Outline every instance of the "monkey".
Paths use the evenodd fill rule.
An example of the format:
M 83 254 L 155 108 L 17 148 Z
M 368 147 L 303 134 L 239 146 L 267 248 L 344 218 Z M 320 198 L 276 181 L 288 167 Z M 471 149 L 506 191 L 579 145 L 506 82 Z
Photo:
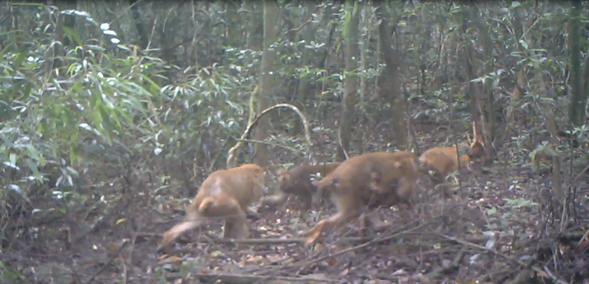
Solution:
M 289 195 L 296 195 L 302 204 L 302 208 L 305 212 L 311 208 L 314 195 L 316 200 L 326 199 L 327 193 L 319 190 L 313 183 L 311 175 L 314 174 L 318 174 L 323 178 L 337 168 L 342 163 L 330 163 L 332 164 L 305 165 L 292 167 L 287 170 L 282 168 L 277 171 L 278 177 L 278 183 L 279 189 L 276 194 L 262 198 L 260 202 L 261 206 L 273 208 L 277 205 L 285 202 Z
M 386 205 L 390 206 L 400 201 L 400 196 L 406 198 L 412 195 L 418 175 L 417 166 L 414 161 L 416 158 L 411 152 L 399 151 L 394 153 L 382 152 L 377 152 L 360 155 L 346 160 L 330 174 L 315 184 L 320 188 L 330 191 L 331 198 L 337 209 L 337 214 L 322 220 L 312 228 L 304 233 L 304 244 L 312 244 L 324 231 L 330 230 L 348 223 L 358 216 L 366 206 Z M 383 185 L 383 181 L 387 183 L 397 186 Z
M 224 219 L 223 233 L 222 237 L 227 238 L 242 239 L 247 238 L 249 231 L 246 215 L 251 210 L 247 207 L 261 198 L 261 193 L 265 185 L 265 173 L 263 168 L 254 164 L 245 164 L 245 165 L 227 170 L 223 169 L 213 172 L 202 184 L 200 189 L 187 210 L 183 221 L 164 233 L 162 241 L 158 247 L 158 251 L 164 248 L 170 243 L 185 233 L 206 223 L 208 217 L 216 217 Z

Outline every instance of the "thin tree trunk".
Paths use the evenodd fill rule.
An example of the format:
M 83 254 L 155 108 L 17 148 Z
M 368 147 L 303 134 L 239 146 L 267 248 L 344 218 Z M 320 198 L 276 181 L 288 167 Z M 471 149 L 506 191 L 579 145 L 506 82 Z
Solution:
M 487 24 L 481 16 L 481 12 L 476 5 L 473 5 L 474 9 L 473 8 L 472 20 L 476 22 L 481 36 L 481 40 L 483 48 L 484 74 L 487 77 L 483 84 L 483 93 L 486 99 L 486 122 L 485 126 L 487 137 L 485 137 L 485 141 L 489 142 L 485 150 L 485 162 L 491 162 L 491 150 L 493 148 L 493 143 L 495 136 L 495 131 L 496 127 L 495 122 L 495 103 L 492 89 L 493 79 L 489 76 L 493 69 L 493 60 L 492 53 L 493 49 L 491 39 L 488 30 Z
M 241 0 L 234 0 L 232 1 L 226 1 L 225 6 L 226 4 L 226 15 L 227 21 L 226 19 L 227 24 L 225 26 L 225 31 L 226 39 L 225 41 L 228 46 L 235 47 L 239 47 L 241 38 L 240 21 L 239 15 L 237 12 L 241 5 Z
M 331 28 L 327 37 L 327 39 L 325 47 L 325 51 L 319 64 L 318 68 L 323 70 L 326 66 L 327 61 L 330 51 L 330 50 L 333 40 L 334 33 L 337 27 L 337 23 L 335 21 L 331 22 L 332 13 L 332 9 L 336 9 L 333 7 L 329 6 L 325 9 L 324 20 L 328 23 L 330 23 L 331 27 Z M 335 2 L 333 6 L 337 6 Z
M 259 6 L 258 6 L 260 2 L 253 0 L 247 0 L 246 2 L 247 10 L 250 12 L 249 30 L 247 45 L 249 49 L 256 50 L 262 50 L 262 44 L 261 46 L 262 41 L 263 27 L 262 19 L 259 10 Z
M 583 82 L 583 87 L 582 85 L 583 93 L 583 99 L 584 103 L 583 104 L 583 110 L 587 109 L 586 108 L 587 103 L 586 103 L 589 97 L 589 56 L 586 55 L 586 57 L 584 63 Z
M 466 68 L 466 72 L 468 85 L 468 89 L 467 93 L 470 95 L 471 107 L 471 117 L 473 126 L 474 138 L 474 142 L 481 142 L 484 146 L 483 120 L 481 116 L 481 109 L 485 108 L 481 104 L 479 97 L 480 92 L 478 83 L 471 81 L 478 77 L 475 67 L 473 66 L 474 58 L 474 54 L 473 56 L 474 49 L 468 40 L 465 39 L 467 30 L 468 20 L 468 12 L 465 8 L 463 15 L 464 15 L 461 24 L 461 30 L 463 38 L 462 40 L 464 64 Z
M 139 38 L 140 46 L 142 49 L 146 49 L 148 45 L 149 41 L 149 32 L 145 27 L 145 25 L 142 20 L 141 14 L 139 8 L 139 4 L 137 0 L 129 0 L 130 9 L 131 11 L 131 15 L 135 24 Z
M 264 23 L 263 52 L 261 65 L 260 90 L 258 98 L 258 114 L 270 106 L 270 98 L 273 92 L 274 74 L 274 63 L 276 55 L 275 47 L 271 46 L 276 42 L 278 19 L 279 12 L 276 0 L 264 0 Z M 254 153 L 254 163 L 264 167 L 267 163 L 267 150 L 266 145 L 256 143 Z M 267 131 L 269 124 L 267 117 L 262 117 L 256 130 L 255 139 L 261 141 L 265 139 L 267 135 Z
M 380 47 L 384 61 L 386 65 L 381 75 L 382 93 L 387 92 L 387 97 L 391 104 L 392 109 L 391 124 L 394 132 L 396 144 L 400 149 L 406 149 L 407 145 L 407 128 L 405 100 L 401 90 L 399 68 L 399 58 L 396 50 L 392 48 L 391 26 L 389 24 L 391 17 L 387 9 L 385 2 L 381 2 L 379 7 L 376 10 L 376 17 L 380 22 L 378 27 L 380 42 Z
M 316 7 L 315 1 L 307 1 L 305 6 L 306 10 L 305 22 L 307 22 L 302 33 L 302 38 L 303 44 L 301 54 L 301 61 L 300 66 L 302 69 L 307 66 L 311 65 L 310 56 L 311 50 L 306 47 L 313 40 L 313 36 L 314 30 L 313 25 L 310 21 L 313 13 Z M 309 92 L 310 74 L 306 74 L 305 76 L 299 78 L 298 90 L 297 97 L 297 105 L 303 109 L 306 105 L 305 101 L 306 101 Z M 296 118 L 295 122 L 292 135 L 298 135 L 302 129 L 302 124 L 300 120 Z
M 337 159 L 340 161 L 345 160 L 347 156 L 346 154 L 349 150 L 350 141 L 352 136 L 352 123 L 354 116 L 354 110 L 357 92 L 357 77 L 354 73 L 357 71 L 358 65 L 357 59 L 359 51 L 358 44 L 359 13 L 361 8 L 360 4 L 354 1 L 349 1 L 346 3 L 349 13 L 350 20 L 349 18 L 346 28 L 345 67 L 344 95 L 342 100 L 342 118 L 339 131 L 340 133 L 340 144 L 338 148 Z
M 579 126 L 583 125 L 586 119 L 585 108 L 586 108 L 587 100 L 582 89 L 582 81 L 581 60 L 580 55 L 581 51 L 580 42 L 580 29 L 579 12 L 581 9 L 580 0 L 572 0 L 573 6 L 571 10 L 571 16 L 568 22 L 569 26 L 569 33 L 568 37 L 569 41 L 570 63 L 569 61 L 571 76 L 571 87 L 570 91 L 571 93 L 569 109 L 569 117 L 574 126 Z

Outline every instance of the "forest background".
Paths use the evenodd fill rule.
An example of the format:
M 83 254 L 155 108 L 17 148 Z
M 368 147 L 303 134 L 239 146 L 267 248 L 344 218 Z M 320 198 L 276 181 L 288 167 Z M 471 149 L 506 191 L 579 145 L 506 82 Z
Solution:
M 124 283 L 186 279 L 204 270 L 196 262 L 248 274 L 279 277 L 321 273 L 362 280 L 373 274 L 390 281 L 420 276 L 436 279 L 483 280 L 498 284 L 532 270 L 535 276 L 562 284 L 586 276 L 587 255 L 557 252 L 565 234 L 587 231 L 586 140 L 586 108 L 589 92 L 588 7 L 586 2 L 512 1 L 483 2 L 437 1 L 183 1 L 7 1 L 0 5 L 0 186 L 0 227 L 1 233 L 0 282 L 33 281 Z M 260 246 L 243 253 L 217 248 L 181 267 L 179 274 L 166 274 L 188 260 L 176 259 L 158 260 L 154 248 L 173 211 L 183 210 L 207 175 L 230 164 L 257 163 L 266 168 L 271 189 L 277 168 L 308 163 L 340 161 L 362 153 L 409 149 L 419 153 L 431 147 L 471 141 L 476 135 L 486 143 L 485 155 L 460 185 L 464 196 L 476 197 L 457 203 L 448 223 L 421 225 L 421 244 L 406 244 L 393 262 L 379 258 L 358 271 L 346 266 L 349 259 L 363 259 L 347 255 L 319 267 L 321 254 L 283 244 L 276 255 L 289 256 L 294 262 L 271 260 Z M 255 222 L 271 236 L 292 236 L 318 219 L 317 213 L 305 224 L 290 211 Z M 249 123 L 264 110 L 276 104 L 292 104 L 305 116 L 307 124 L 288 106 L 279 107 L 262 117 L 249 137 L 241 137 Z M 462 243 L 431 233 L 436 224 L 464 239 Z M 436 211 L 403 222 L 430 220 L 445 210 Z M 576 147 L 558 140 L 564 130 Z M 228 152 L 240 141 L 245 143 L 233 156 Z M 424 257 L 424 245 L 438 252 Z M 418 263 L 410 256 L 416 251 L 423 252 Z M 314 265 L 299 262 L 315 255 Z M 242 267 L 229 269 L 226 263 L 240 263 Z M 547 249 L 551 256 L 537 257 Z M 457 268 L 469 262 L 469 269 Z

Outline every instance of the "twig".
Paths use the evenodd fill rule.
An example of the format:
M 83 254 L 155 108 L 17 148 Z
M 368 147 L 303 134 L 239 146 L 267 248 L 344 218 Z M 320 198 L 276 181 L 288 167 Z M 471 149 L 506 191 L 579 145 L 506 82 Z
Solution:
M 589 229 L 578 242 L 578 247 L 577 247 L 579 252 L 583 252 L 589 248 Z
M 81 283 L 82 282 L 80 277 L 79 276 L 76 272 L 76 271 L 71 263 L 67 263 L 67 264 L 71 270 L 73 275 L 73 277 L 76 281 Z
M 189 242 L 192 243 L 208 243 L 206 244 L 215 243 L 224 244 L 231 243 L 235 243 L 255 245 L 274 244 L 281 244 L 300 243 L 304 241 L 304 238 L 297 238 L 279 239 L 273 238 L 275 239 L 244 239 L 240 240 L 232 239 L 211 239 L 208 241 L 201 241 Z M 341 238 L 341 240 L 346 241 L 352 242 L 359 241 L 369 241 L 374 239 L 374 237 L 351 237 L 349 238 Z M 137 236 L 146 237 L 162 237 L 162 234 L 154 233 L 138 233 Z
M 376 243 L 387 241 L 399 236 L 416 230 L 430 224 L 434 220 L 440 217 L 436 217 L 431 221 L 410 229 L 404 230 L 411 225 L 420 222 L 418 221 L 414 221 L 404 226 L 403 227 L 400 232 L 394 233 L 382 238 L 377 237 L 367 242 L 341 251 L 334 254 L 332 254 L 310 261 L 303 263 L 297 273 L 299 273 L 303 270 L 311 265 L 322 261 L 326 259 L 334 257 L 356 250 L 363 248 Z
M 440 233 L 434 232 L 436 234 L 442 237 L 447 239 L 452 240 L 458 243 L 482 250 L 490 252 L 498 256 L 500 256 L 508 260 L 523 266 L 525 267 L 529 266 L 525 262 L 515 259 L 507 255 L 492 249 L 479 245 L 462 240 L 449 236 Z M 533 266 L 529 268 L 534 270 L 538 275 L 542 277 L 551 279 L 557 283 L 562 284 L 567 284 L 569 283 L 548 272 L 550 271 L 545 271 L 539 268 Z
M 265 276 L 246 275 L 232 274 L 220 274 L 198 273 L 189 273 L 204 282 L 211 283 L 215 281 L 220 280 L 224 283 L 245 284 L 253 283 L 261 281 L 276 280 L 290 282 L 312 282 L 310 281 L 333 283 L 337 283 L 340 281 L 328 279 L 307 278 L 293 277 Z M 171 280 L 184 278 L 180 273 L 171 273 L 166 275 L 166 280 Z
M 587 165 L 573 180 L 572 182 L 574 182 L 583 174 L 589 169 L 589 165 Z
M 95 278 L 97 276 L 109 266 L 120 253 L 123 249 L 129 242 L 127 239 L 124 239 L 122 245 L 120 246 L 118 250 L 104 266 L 91 277 L 87 284 L 91 283 Z

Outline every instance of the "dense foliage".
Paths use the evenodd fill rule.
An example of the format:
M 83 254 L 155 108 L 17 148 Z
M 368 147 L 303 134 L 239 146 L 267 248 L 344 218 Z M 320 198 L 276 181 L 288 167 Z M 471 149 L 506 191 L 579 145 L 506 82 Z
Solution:
M 140 228 L 131 203 L 148 212 L 171 197 L 190 199 L 203 178 L 215 169 L 224 168 L 228 150 L 237 142 L 254 112 L 252 95 L 259 85 L 263 45 L 263 3 L 259 1 L 137 1 L 107 2 L 78 1 L 6 2 L 0 9 L 0 71 L 0 220 L 2 249 L 8 256 L 0 258 L 0 281 L 22 279 L 23 269 L 35 263 L 13 256 L 20 251 L 35 252 L 34 243 L 60 251 L 64 223 L 89 222 L 88 229 L 68 227 L 67 243 L 75 243 L 104 226 L 115 228 L 126 221 Z M 488 147 L 494 151 L 495 166 L 531 169 L 539 145 L 549 140 L 545 124 L 554 118 L 559 130 L 571 130 L 580 142 L 586 134 L 586 105 L 589 92 L 589 75 L 587 2 L 570 4 L 544 1 L 501 1 L 468 5 L 460 2 L 392 1 L 385 5 L 390 17 L 392 48 L 398 61 L 398 87 L 405 99 L 412 148 L 454 143 L 472 135 L 473 109 L 483 120 Z M 270 176 L 278 165 L 303 163 L 311 154 L 320 161 L 333 161 L 339 141 L 338 131 L 345 79 L 358 78 L 357 88 L 350 93 L 355 97 L 349 154 L 397 148 L 391 126 L 396 121 L 385 75 L 384 53 L 379 44 L 382 39 L 375 3 L 278 1 L 280 11 L 277 40 L 269 47 L 276 51 L 270 96 L 261 98 L 272 103 L 292 103 L 301 109 L 312 124 L 314 148 L 305 147 L 298 118 L 285 111 L 271 115 L 266 141 Z M 346 64 L 351 11 L 359 13 L 357 66 L 350 73 Z M 563 166 L 569 187 L 588 161 L 584 151 L 577 168 Z M 248 144 L 239 157 L 239 163 L 252 162 L 253 144 Z M 118 238 L 128 237 L 130 226 L 117 233 Z M 586 206 L 586 198 L 575 205 Z

